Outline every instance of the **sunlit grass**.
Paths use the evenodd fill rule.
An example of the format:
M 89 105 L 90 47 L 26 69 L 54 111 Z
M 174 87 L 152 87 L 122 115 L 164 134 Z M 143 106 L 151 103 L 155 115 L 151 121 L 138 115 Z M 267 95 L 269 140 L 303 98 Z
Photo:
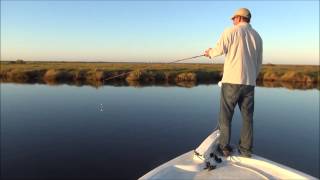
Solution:
M 223 64 L 165 64 L 159 63 L 155 64 L 141 63 L 100 63 L 78 62 L 7 62 L 1 61 L 0 75 L 2 80 L 9 80 L 18 82 L 39 81 L 61 82 L 80 81 L 103 81 L 108 78 L 124 73 L 127 75 L 118 77 L 112 80 L 121 81 L 160 82 L 166 81 L 175 83 L 182 82 L 204 82 L 213 81 L 215 82 L 221 80 L 223 69 Z M 320 81 L 319 66 L 313 65 L 270 65 L 263 65 L 257 81 L 287 82 L 296 83 L 294 82 L 307 83 L 316 83 Z

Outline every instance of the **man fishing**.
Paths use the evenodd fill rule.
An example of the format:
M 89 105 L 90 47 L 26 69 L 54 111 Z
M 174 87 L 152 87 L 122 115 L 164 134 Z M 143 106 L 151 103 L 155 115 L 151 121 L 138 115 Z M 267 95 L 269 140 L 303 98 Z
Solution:
M 253 140 L 253 124 L 254 102 L 254 90 L 262 62 L 262 53 L 263 49 L 262 44 L 262 40 L 260 36 L 250 25 L 251 15 L 250 11 L 246 8 L 238 9 L 231 18 L 233 22 L 234 26 L 225 30 L 214 48 L 210 48 L 205 51 L 205 56 L 211 58 L 222 55 L 225 55 L 224 69 L 223 74 L 222 81 L 219 118 L 218 126 L 220 131 L 219 143 L 220 143 L 219 147 L 224 156 L 229 156 L 233 149 L 230 147 L 231 123 L 234 112 L 234 108 L 238 104 L 243 120 L 238 150 L 241 156 L 251 157 Z

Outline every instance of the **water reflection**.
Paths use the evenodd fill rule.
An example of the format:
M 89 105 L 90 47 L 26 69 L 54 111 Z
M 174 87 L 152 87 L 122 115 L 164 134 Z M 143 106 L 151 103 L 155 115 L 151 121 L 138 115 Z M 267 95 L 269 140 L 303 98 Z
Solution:
M 277 88 L 282 87 L 288 89 L 302 89 L 300 90 L 307 89 L 320 89 L 319 87 L 320 87 L 317 83 L 299 82 L 291 82 L 273 81 L 259 81 L 261 82 L 257 82 L 257 86 L 266 87 L 274 88 L 277 87 Z
M 200 85 L 210 85 L 219 83 L 216 81 L 198 82 L 192 81 L 170 82 L 164 81 L 160 82 L 148 81 L 150 82 L 130 81 L 116 81 L 118 80 L 110 81 L 63 81 L 47 80 L 25 81 L 10 81 L 1 79 L 0 83 L 8 83 L 31 84 L 44 84 L 52 86 L 65 84 L 69 85 L 78 86 L 83 86 L 87 85 L 98 88 L 105 85 L 109 85 L 117 87 L 124 86 L 138 87 L 159 86 L 176 86 L 189 88 L 194 87 Z M 293 90 L 294 89 L 304 90 L 311 89 L 316 89 L 320 90 L 320 84 L 316 83 L 304 82 L 293 82 L 273 81 L 257 81 L 257 87 L 278 88 L 284 88 Z
M 68 85 L 46 85 L 14 84 L 6 83 L 1 85 L 1 171 L 3 179 L 13 179 L 21 177 L 31 179 L 136 179 L 157 166 L 179 155 L 195 148 L 210 133 L 215 126 L 219 111 L 219 102 L 220 88 L 215 85 L 196 85 L 192 88 L 182 88 L 177 85 L 173 86 L 164 83 L 160 86 L 142 86 L 138 83 L 129 86 L 125 82 L 112 85 L 97 85 L 86 86 L 82 84 Z M 319 90 L 304 91 L 281 88 L 274 88 L 256 87 L 255 136 L 254 152 L 266 158 L 289 166 L 319 178 L 319 100 Z M 241 123 L 241 115 L 236 108 L 232 129 L 232 142 L 236 143 L 239 138 Z M 181 84 L 189 87 L 193 84 Z

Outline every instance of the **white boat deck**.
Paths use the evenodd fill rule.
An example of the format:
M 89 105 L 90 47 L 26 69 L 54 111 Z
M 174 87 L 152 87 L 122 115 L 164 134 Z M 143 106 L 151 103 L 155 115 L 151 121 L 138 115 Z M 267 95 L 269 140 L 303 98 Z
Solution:
M 301 180 L 306 179 L 317 179 L 304 173 L 288 167 L 263 158 L 258 156 L 254 155 L 250 158 L 241 157 L 236 154 L 227 158 L 222 158 L 222 163 L 218 164 L 216 168 L 210 171 L 204 170 L 204 163 L 194 158 L 194 154 L 192 150 L 158 167 L 146 174 L 140 178 L 141 180 L 148 179 L 200 179 L 267 179 L 297 179 Z

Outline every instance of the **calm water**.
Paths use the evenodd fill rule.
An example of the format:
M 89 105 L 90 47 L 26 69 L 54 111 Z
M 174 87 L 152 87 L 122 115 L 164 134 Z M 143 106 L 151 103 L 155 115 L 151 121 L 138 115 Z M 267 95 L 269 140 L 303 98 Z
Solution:
M 136 179 L 157 166 L 179 155 L 195 148 L 215 127 L 219 109 L 220 88 L 215 85 L 202 85 L 191 88 L 154 86 L 141 88 L 104 86 L 97 89 L 89 86 L 82 87 L 63 85 L 57 86 L 37 85 L 1 84 L 1 171 L 3 179 L 20 178 L 27 178 L 42 179 L 46 178 L 75 179 L 121 178 L 126 179 Z M 254 130 L 255 139 L 254 153 L 305 172 L 319 178 L 319 90 L 290 90 L 283 88 L 270 88 L 256 87 Z M 239 110 L 237 109 L 233 121 L 232 142 L 237 143 L 240 131 L 241 121 Z

